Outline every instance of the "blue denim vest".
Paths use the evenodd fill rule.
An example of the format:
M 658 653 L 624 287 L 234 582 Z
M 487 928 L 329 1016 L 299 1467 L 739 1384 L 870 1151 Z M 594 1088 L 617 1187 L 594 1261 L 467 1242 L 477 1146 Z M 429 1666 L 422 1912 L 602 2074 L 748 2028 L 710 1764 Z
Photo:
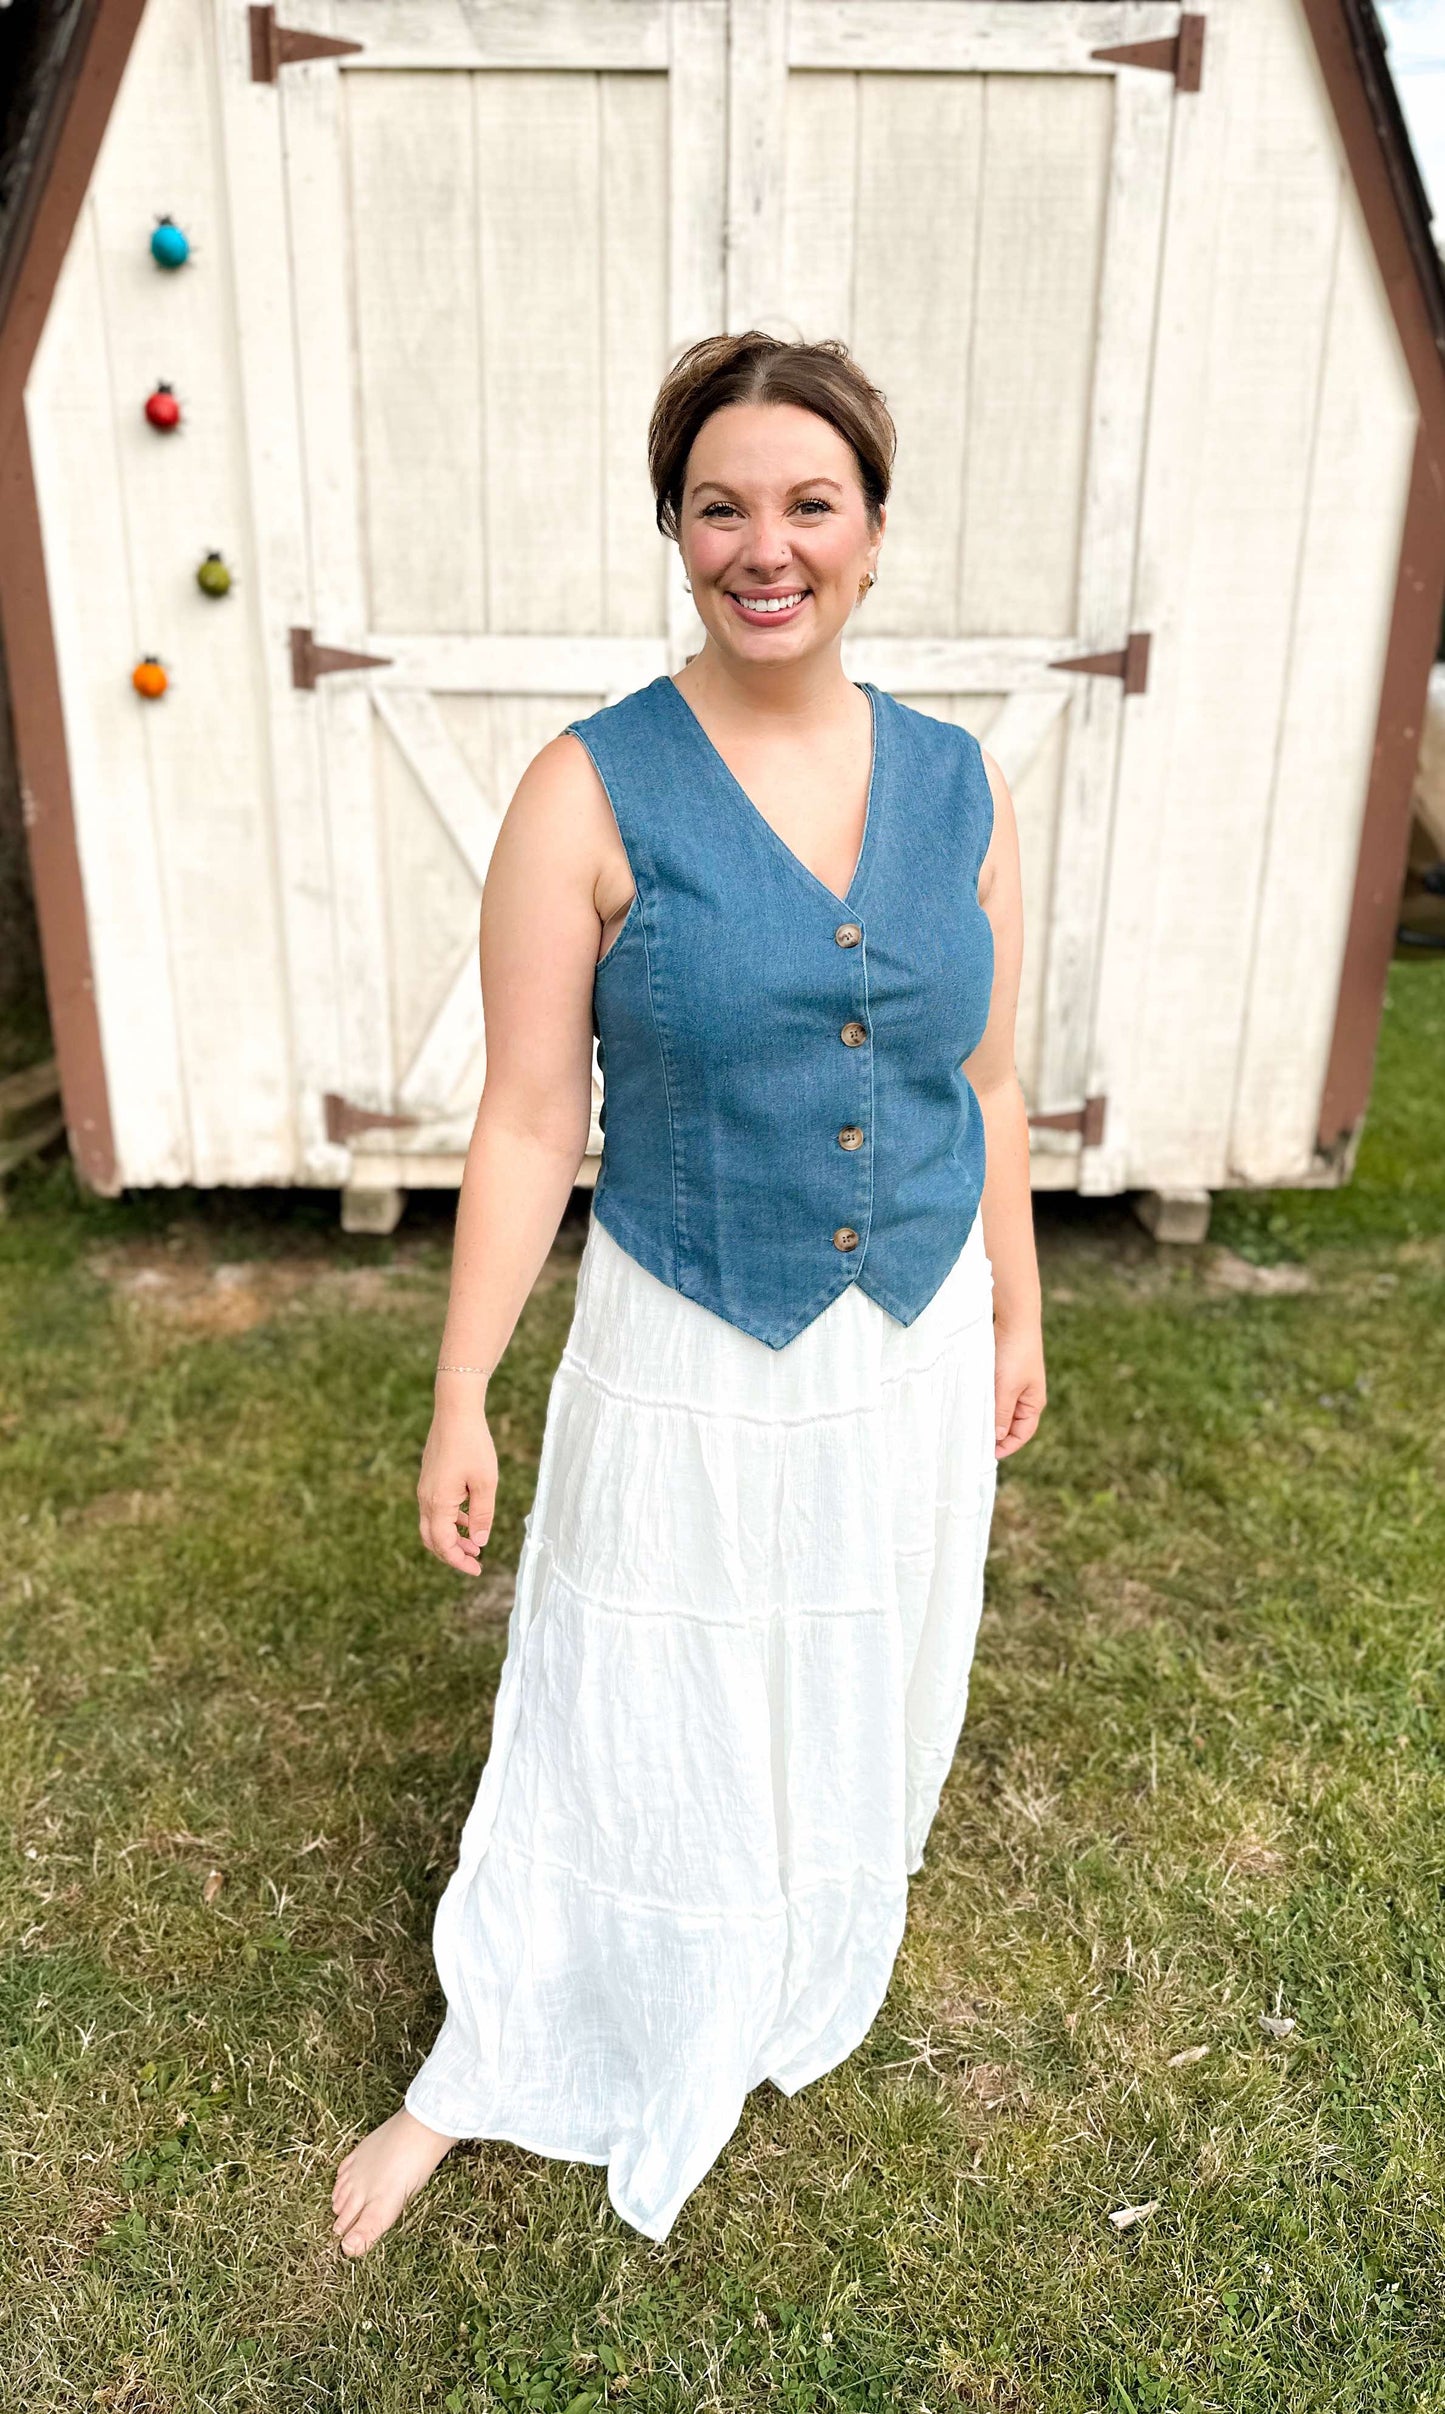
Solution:
M 985 1176 L 982 1110 L 961 1065 L 985 1032 L 993 977 L 993 937 L 976 888 L 993 821 L 992 794 L 976 738 L 862 681 L 873 710 L 873 756 L 861 857 L 843 900 L 803 866 L 743 791 L 667 674 L 567 727 L 585 744 L 607 791 L 636 885 L 635 899 L 595 973 L 593 1019 L 604 1082 L 603 1151 L 592 1210 L 622 1248 L 668 1285 L 773 1347 L 783 1347 L 853 1282 L 905 1326 L 921 1312 L 957 1259 L 976 1215 Z

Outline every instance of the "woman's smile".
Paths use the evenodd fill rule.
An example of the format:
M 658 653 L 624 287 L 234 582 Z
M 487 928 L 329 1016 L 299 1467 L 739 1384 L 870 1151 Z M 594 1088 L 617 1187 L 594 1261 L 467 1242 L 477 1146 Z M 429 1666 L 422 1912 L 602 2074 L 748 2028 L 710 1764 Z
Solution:
M 798 615 L 810 592 L 805 586 L 772 591 L 742 591 L 728 590 L 728 599 L 739 617 L 751 623 L 790 621 Z

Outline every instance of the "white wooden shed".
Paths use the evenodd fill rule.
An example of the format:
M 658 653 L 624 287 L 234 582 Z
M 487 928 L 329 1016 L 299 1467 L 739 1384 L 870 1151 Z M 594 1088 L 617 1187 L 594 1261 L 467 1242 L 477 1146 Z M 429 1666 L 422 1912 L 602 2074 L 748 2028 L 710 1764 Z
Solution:
M 1440 267 L 1366 0 L 644 0 L 98 0 L 0 302 L 0 594 L 68 1131 L 87 1184 L 331 1184 L 351 1221 L 387 1228 L 407 1187 L 458 1181 L 485 1065 L 475 948 L 478 893 L 498 819 L 528 756 L 570 718 L 683 662 L 703 634 L 651 512 L 643 440 L 655 386 L 682 346 L 722 327 L 844 337 L 890 398 L 901 446 L 879 578 L 847 641 L 846 668 L 976 732 L 1004 764 L 1022 816 L 1030 938 L 1019 1044 L 1039 1186 L 1173 1193 L 1346 1178 L 1364 1110 L 1405 851 L 1411 774 L 1445 582 L 1445 381 Z M 229 594 L 203 594 L 195 572 L 210 551 L 233 573 Z M 186 241 L 180 266 L 152 250 L 163 217 Z M 181 411 L 166 431 L 142 407 L 164 385 Z M 150 701 L 131 682 L 148 655 L 169 681 Z

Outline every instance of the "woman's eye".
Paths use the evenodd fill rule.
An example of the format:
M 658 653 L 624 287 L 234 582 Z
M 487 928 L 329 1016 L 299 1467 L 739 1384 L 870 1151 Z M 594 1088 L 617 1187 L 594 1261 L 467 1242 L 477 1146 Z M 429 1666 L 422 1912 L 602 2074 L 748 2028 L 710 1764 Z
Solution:
M 799 508 L 829 512 L 832 507 L 827 498 L 817 497 L 800 498 Z M 720 513 L 731 512 L 736 508 L 723 502 L 716 502 L 701 509 L 700 516 L 706 519 Z

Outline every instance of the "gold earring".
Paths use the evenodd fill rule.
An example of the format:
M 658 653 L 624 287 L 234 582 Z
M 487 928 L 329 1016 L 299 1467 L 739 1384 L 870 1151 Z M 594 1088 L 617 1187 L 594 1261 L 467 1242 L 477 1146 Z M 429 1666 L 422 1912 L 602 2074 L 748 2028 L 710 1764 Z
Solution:
M 877 583 L 873 573 L 869 570 L 859 585 L 858 592 L 858 600 L 861 602 L 871 588 Z

